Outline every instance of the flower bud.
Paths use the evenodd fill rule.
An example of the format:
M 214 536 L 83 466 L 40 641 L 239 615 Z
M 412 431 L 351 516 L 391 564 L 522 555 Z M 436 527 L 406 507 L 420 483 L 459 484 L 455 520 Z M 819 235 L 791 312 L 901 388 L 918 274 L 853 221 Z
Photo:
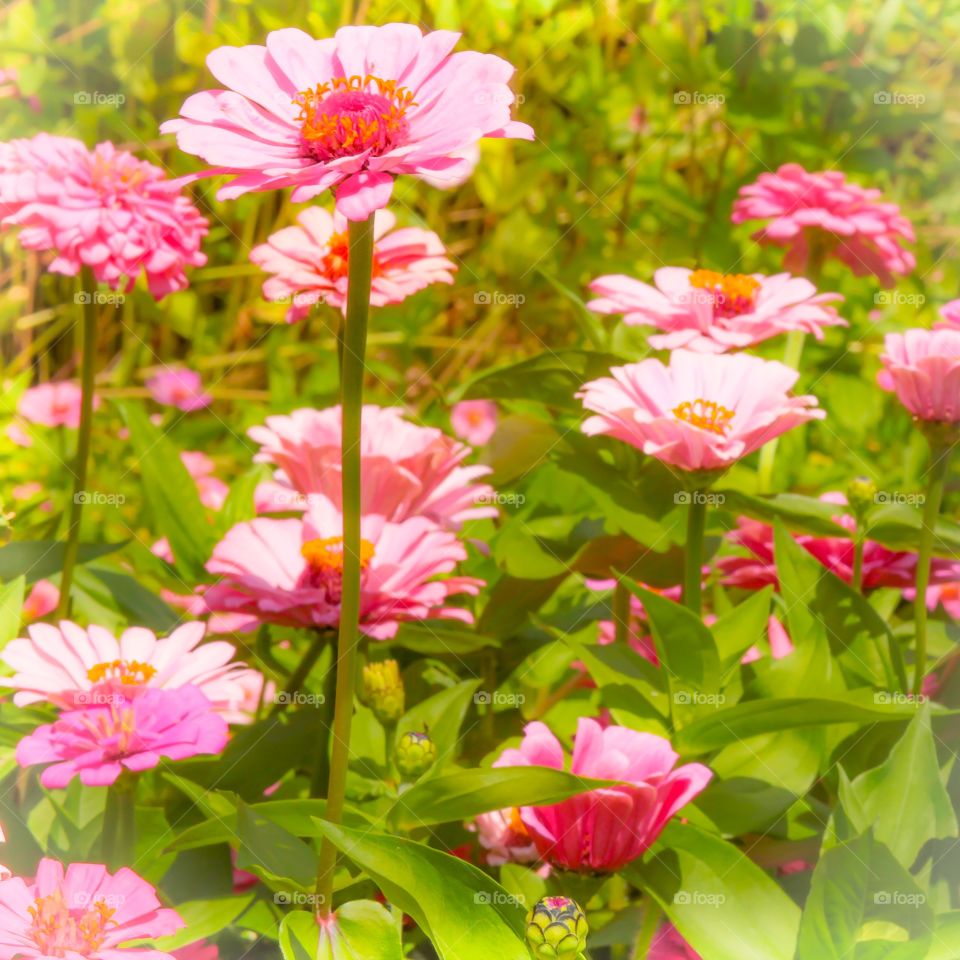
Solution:
M 365 665 L 363 669 L 363 689 L 361 699 L 373 712 L 380 721 L 386 723 L 394 723 L 403 715 L 405 706 L 405 692 L 397 661 L 390 659 Z
M 437 747 L 427 733 L 410 731 L 404 734 L 398 740 L 395 752 L 395 761 L 397 768 L 402 775 L 409 779 L 414 779 L 420 776 L 430 768 L 437 758 Z
M 527 915 L 526 938 L 535 958 L 539 960 L 574 960 L 585 950 L 588 928 L 584 912 L 575 901 L 566 896 L 542 897 Z
M 857 477 L 850 482 L 847 489 L 847 501 L 855 517 L 861 520 L 875 504 L 878 491 L 877 485 L 872 479 L 864 477 Z

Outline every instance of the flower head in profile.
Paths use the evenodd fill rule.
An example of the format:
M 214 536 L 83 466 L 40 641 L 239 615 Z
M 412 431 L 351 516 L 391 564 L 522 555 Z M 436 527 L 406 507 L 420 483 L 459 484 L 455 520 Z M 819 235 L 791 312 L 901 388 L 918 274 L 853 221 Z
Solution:
M 173 689 L 148 689 L 129 700 L 121 693 L 91 694 L 92 706 L 62 712 L 54 723 L 42 726 L 18 742 L 15 759 L 22 766 L 47 765 L 40 776 L 41 785 L 48 788 L 66 787 L 75 776 L 86 786 L 112 785 L 125 769 L 138 772 L 156 767 L 163 756 L 175 760 L 199 755 L 220 753 L 228 740 L 227 722 L 214 711 L 211 703 L 197 687 L 186 686 Z
M 291 323 L 304 319 L 314 304 L 323 302 L 346 313 L 349 260 L 347 221 L 339 212 L 330 213 L 321 207 L 308 207 L 297 216 L 298 225 L 282 229 L 251 251 L 250 259 L 272 275 L 264 284 L 263 293 L 267 300 L 293 300 L 285 318 Z M 445 248 L 436 233 L 416 227 L 394 229 L 397 219 L 389 210 L 379 210 L 375 213 L 373 258 L 370 302 L 373 307 L 397 303 L 434 283 L 452 283 L 456 266 L 446 256 Z
M 39 384 L 24 391 L 18 400 L 17 411 L 19 416 L 31 423 L 52 428 L 64 426 L 73 429 L 78 429 L 80 421 L 82 392 L 79 384 L 72 381 L 56 381 Z M 95 394 L 93 402 L 95 410 L 100 404 L 100 399 Z
M 884 378 L 878 378 L 882 387 L 894 391 L 902 405 L 920 421 L 960 423 L 960 329 L 941 325 L 936 330 L 912 329 L 902 333 L 886 334 L 882 359 Z
M 162 169 L 104 142 L 91 149 L 78 140 L 41 133 L 34 137 L 0 144 L 0 225 L 21 227 L 20 242 L 25 249 L 56 253 L 49 270 L 74 277 L 84 265 L 90 268 L 97 281 L 116 289 L 130 290 L 142 271 L 151 294 L 157 299 L 187 286 L 185 266 L 202 266 L 207 260 L 200 247 L 209 223 L 181 191 L 182 182 L 167 179 Z
M 361 439 L 362 514 L 376 514 L 395 522 L 417 515 L 454 530 L 467 520 L 496 516 L 492 487 L 475 481 L 491 472 L 488 466 L 463 464 L 471 450 L 435 428 L 418 425 L 407 419 L 401 409 L 366 405 L 363 409 L 363 431 Z M 248 435 L 261 446 L 254 461 L 275 465 L 274 480 L 289 492 L 285 498 L 280 490 L 273 490 L 273 505 L 289 511 L 310 501 L 316 494 L 338 506 L 341 502 L 341 413 L 339 405 L 321 410 L 306 408 L 267 418 L 265 425 L 251 428 Z
M 606 314 L 622 314 L 627 325 L 651 325 L 665 332 L 648 338 L 654 349 L 683 348 L 699 352 L 717 353 L 746 348 L 789 331 L 802 331 L 822 340 L 824 326 L 846 325 L 830 304 L 843 298 L 837 293 L 818 294 L 811 281 L 785 273 L 772 276 L 717 273 L 709 270 L 692 270 L 676 267 L 664 267 L 655 272 L 653 286 L 624 275 L 601 276 L 592 282 L 589 288 L 599 297 L 586 305 L 591 309 Z
M 76 863 L 66 866 L 55 860 L 45 858 L 40 861 L 33 882 L 15 876 L 0 883 L 0 956 L 28 960 L 125 960 L 175 960 L 174 955 L 136 943 L 167 936 L 184 927 L 184 922 L 174 910 L 162 907 L 153 886 L 125 866 L 112 875 L 102 864 Z
M 542 859 L 554 866 L 568 870 L 588 872 L 614 872 L 642 855 L 655 841 L 670 818 L 704 789 L 713 775 L 707 767 L 695 763 L 676 767 L 678 756 L 665 738 L 619 726 L 602 727 L 595 719 L 581 718 L 578 723 L 570 769 L 575 775 L 622 782 L 615 786 L 589 791 L 553 805 L 521 808 L 521 818 Z M 566 766 L 561 743 L 544 723 L 528 723 L 518 749 L 506 749 L 493 766 L 542 766 L 563 770 Z
M 596 414 L 585 421 L 582 428 L 587 435 L 608 434 L 626 442 L 672 466 L 688 472 L 722 471 L 775 437 L 807 421 L 825 417 L 814 396 L 792 396 L 788 393 L 798 378 L 798 372 L 780 363 L 745 354 L 713 355 L 674 350 L 667 366 L 654 358 L 612 369 L 612 377 L 589 382 L 577 393 L 586 408 Z
M 481 137 L 533 139 L 531 127 L 510 119 L 514 96 L 507 85 L 514 68 L 499 57 L 470 51 L 452 53 L 460 35 L 443 30 L 424 34 L 412 24 L 393 23 L 382 26 L 346 26 L 329 39 L 315 39 L 294 27 L 268 33 L 265 46 L 220 47 L 206 58 L 211 73 L 227 88 L 194 94 L 182 105 L 180 118 L 163 123 L 161 131 L 176 133 L 180 148 L 213 164 L 209 174 L 230 174 L 235 178 L 218 192 L 218 199 L 230 199 L 250 191 L 294 187 L 293 201 L 301 202 L 333 189 L 340 212 L 350 220 L 361 220 L 388 204 L 396 174 L 454 179 L 472 166 L 467 152 Z
M 200 375 L 195 371 L 184 368 L 164 369 L 146 381 L 146 386 L 155 402 L 162 405 L 173 406 L 185 412 L 192 412 L 210 406 L 213 398 L 204 391 Z
M 482 447 L 488 442 L 496 431 L 498 416 L 496 404 L 490 400 L 478 399 L 461 401 L 453 405 L 450 415 L 451 423 L 454 432 L 458 437 L 475 446 Z
M 915 242 L 913 227 L 894 203 L 882 201 L 879 189 L 867 189 L 848 181 L 840 171 L 809 172 L 795 163 L 788 163 L 771 173 L 762 173 L 754 183 L 741 188 L 733 207 L 732 220 L 737 224 L 752 220 L 767 221 L 754 236 L 755 240 L 787 247 L 784 265 L 794 273 L 804 273 L 814 246 L 844 263 L 858 276 L 873 274 L 885 285 L 892 285 L 894 274 L 906 275 L 916 267 L 915 256 L 902 247 L 902 241 Z

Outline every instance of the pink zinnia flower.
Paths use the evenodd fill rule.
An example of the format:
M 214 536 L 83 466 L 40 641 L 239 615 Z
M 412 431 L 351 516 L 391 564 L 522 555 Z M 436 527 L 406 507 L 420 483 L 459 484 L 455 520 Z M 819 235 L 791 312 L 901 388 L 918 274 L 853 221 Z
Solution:
M 726 275 L 707 270 L 692 270 L 676 267 L 665 267 L 654 272 L 654 287 L 625 275 L 602 276 L 592 282 L 589 288 L 600 297 L 589 302 L 587 307 L 603 314 L 622 314 L 627 325 L 651 325 L 667 332 L 649 337 L 649 344 L 656 349 L 673 349 L 681 347 L 699 352 L 717 353 L 748 347 L 789 331 L 801 331 L 822 339 L 824 326 L 847 325 L 829 304 L 843 299 L 836 293 L 818 294 L 811 281 L 785 273 L 767 277 L 762 275 Z
M 197 486 L 200 499 L 203 505 L 212 510 L 220 510 L 229 494 L 229 486 L 213 474 L 214 464 L 210 457 L 199 451 L 181 451 L 180 459 L 195 482 Z
M 247 615 L 249 628 L 260 622 L 319 628 L 335 628 L 339 625 L 343 552 L 341 512 L 332 502 L 316 495 L 303 519 L 260 518 L 234 526 L 216 547 L 206 569 L 224 578 L 204 593 L 209 610 Z M 364 515 L 361 521 L 361 578 L 360 631 L 378 640 L 394 636 L 400 621 L 447 617 L 472 623 L 470 612 L 446 605 L 452 595 L 477 593 L 482 582 L 473 578 L 448 576 L 467 553 L 454 535 L 422 517 L 412 517 L 400 523 L 386 521 L 382 516 Z
M 589 382 L 578 393 L 586 408 L 598 414 L 584 421 L 583 430 L 587 435 L 609 434 L 685 471 L 722 471 L 775 437 L 807 421 L 825 417 L 814 396 L 791 397 L 788 393 L 800 375 L 786 365 L 745 354 L 713 355 L 676 350 L 671 353 L 668 367 L 654 358 L 612 369 L 612 377 Z
M 666 922 L 659 929 L 650 945 L 646 960 L 702 960 L 701 955 L 694 950 L 672 924 Z
M 941 326 L 935 330 L 911 329 L 902 334 L 896 333 L 887 334 L 884 341 L 885 351 L 881 357 L 885 376 L 877 379 L 883 388 L 894 391 L 902 405 L 919 420 L 956 423 L 960 421 L 960 329 Z
M 270 236 L 267 241 L 251 250 L 250 259 L 268 273 L 275 274 L 263 284 L 264 297 L 269 300 L 293 301 L 286 315 L 287 322 L 296 322 L 308 315 L 312 306 L 319 302 L 346 312 L 349 250 L 346 219 L 337 211 L 332 215 L 321 207 L 308 207 L 297 216 L 299 226 L 287 227 Z M 414 227 L 393 230 L 397 220 L 391 211 L 380 210 L 375 213 L 373 264 L 370 304 L 377 307 L 397 303 L 434 283 L 452 283 L 456 266 L 447 257 L 442 241 L 434 232 Z
M 102 864 L 76 863 L 65 866 L 54 859 L 43 858 L 39 863 L 35 880 L 31 882 L 17 877 L 0 882 L 0 957 L 28 960 L 52 960 L 57 957 L 77 960 L 174 960 L 173 955 L 145 946 L 123 945 L 167 936 L 184 927 L 184 922 L 174 910 L 162 907 L 152 885 L 125 866 L 112 875 Z
M 624 781 L 623 785 L 590 791 L 549 806 L 521 808 L 521 817 L 542 858 L 555 867 L 586 872 L 613 872 L 642 855 L 654 842 L 670 818 L 703 790 L 713 775 L 709 769 L 697 763 L 675 767 L 678 757 L 665 738 L 617 726 L 602 727 L 595 719 L 580 718 L 575 737 L 571 769 L 574 774 L 592 778 Z M 532 721 L 524 729 L 524 737 L 518 749 L 506 749 L 493 766 L 545 766 L 563 770 L 566 766 L 560 742 L 544 723 Z
M 469 519 L 497 516 L 492 487 L 474 482 L 492 471 L 487 466 L 462 464 L 472 451 L 435 428 L 416 425 L 405 418 L 400 408 L 363 407 L 363 431 L 361 439 L 362 512 L 397 521 L 419 515 L 445 527 L 456 528 Z M 341 413 L 339 405 L 322 410 L 298 409 L 289 415 L 268 417 L 265 426 L 252 427 L 247 433 L 261 448 L 253 460 L 277 466 L 274 480 L 302 497 L 289 496 L 285 505 L 277 490 L 271 499 L 285 510 L 302 509 L 315 494 L 337 505 L 341 504 Z
M 461 401 L 453 405 L 450 415 L 451 423 L 454 432 L 458 437 L 475 446 L 482 447 L 491 439 L 497 427 L 498 415 L 496 404 L 489 400 L 478 399 Z
M 59 589 L 51 582 L 47 580 L 39 580 L 33 586 L 23 605 L 21 619 L 26 623 L 41 619 L 58 607 L 60 596 Z
M 334 188 L 339 209 L 350 220 L 362 220 L 389 202 L 395 174 L 454 176 L 469 164 L 462 152 L 483 137 L 534 139 L 531 127 L 509 119 L 514 96 L 507 85 L 514 68 L 499 57 L 471 52 L 450 53 L 461 35 L 437 30 L 425 35 L 412 24 L 394 23 L 383 26 L 344 26 L 330 39 L 317 40 L 294 28 L 268 33 L 265 46 L 221 47 L 207 56 L 208 69 L 230 89 L 201 92 L 187 99 L 180 118 L 163 123 L 161 131 L 176 133 L 180 148 L 215 165 L 209 174 L 233 174 L 236 178 L 217 193 L 220 200 L 233 198 L 249 191 L 294 187 L 293 202 L 305 201 Z
M 25 249 L 56 252 L 50 271 L 75 277 L 84 265 L 91 267 L 96 280 L 116 289 L 130 290 L 142 270 L 151 294 L 157 299 L 187 286 L 185 266 L 202 266 L 207 260 L 199 247 L 209 225 L 189 199 L 181 194 L 182 181 L 168 180 L 161 169 L 105 142 L 89 150 L 80 140 L 43 134 L 0 145 L 0 224 L 21 227 L 20 242 Z
M 0 658 L 16 671 L 12 677 L 0 677 L 0 685 L 15 689 L 14 702 L 18 707 L 45 701 L 66 709 L 111 702 L 116 696 L 131 699 L 148 689 L 176 689 L 190 684 L 196 687 L 225 715 L 233 714 L 249 701 L 251 681 L 263 682 L 258 672 L 232 660 L 236 647 L 225 641 L 202 642 L 206 627 L 200 622 L 185 623 L 162 639 L 144 627 L 129 627 L 118 638 L 102 626 L 92 625 L 86 629 L 66 620 L 57 625 L 35 624 L 28 628 L 28 637 L 13 640 L 1 651 Z
M 72 381 L 58 381 L 40 384 L 25 390 L 18 400 L 17 413 L 26 420 L 32 423 L 49 427 L 65 426 L 74 429 L 79 427 L 81 411 L 81 399 L 82 393 L 79 384 Z M 100 400 L 95 394 L 93 404 L 95 410 L 100 406 Z
M 497 866 L 507 863 L 531 863 L 537 859 L 537 850 L 521 818 L 519 808 L 514 807 L 478 815 L 474 821 L 478 839 L 485 852 L 486 863 L 492 866 Z
M 942 319 L 942 321 L 934 325 L 936 329 L 945 327 L 955 329 L 960 329 L 960 299 L 955 299 L 945 304 L 939 308 L 939 313 Z
M 217 945 L 204 940 L 201 940 L 187 946 L 174 950 L 172 956 L 177 960 L 219 960 L 219 953 Z
M 62 712 L 54 723 L 41 726 L 17 744 L 16 761 L 23 767 L 39 764 L 51 764 L 40 774 L 40 783 L 47 788 L 65 788 L 76 775 L 87 786 L 113 785 L 125 768 L 137 772 L 156 767 L 162 757 L 177 760 L 199 755 L 220 753 L 228 740 L 227 722 L 214 712 L 212 704 L 196 686 L 184 686 L 176 689 L 147 689 L 131 700 L 118 693 L 104 696 L 94 702 L 103 704 Z
M 209 406 L 214 398 L 204 391 L 202 381 L 199 374 L 192 370 L 184 368 L 163 370 L 146 381 L 146 386 L 155 402 L 162 405 L 173 406 L 185 412 L 192 412 Z
M 754 235 L 754 240 L 788 247 L 784 265 L 794 273 L 805 273 L 812 246 L 825 246 L 825 252 L 840 259 L 858 276 L 875 274 L 885 286 L 893 283 L 893 274 L 907 274 L 916 267 L 915 256 L 901 246 L 901 240 L 915 241 L 914 230 L 895 203 L 880 202 L 881 192 L 876 189 L 867 189 L 846 180 L 840 171 L 810 173 L 795 163 L 787 163 L 773 173 L 762 173 L 755 183 L 741 188 L 733 207 L 732 221 L 737 224 L 750 220 L 764 220 L 768 223 Z
M 960 620 L 960 580 L 953 580 L 928 586 L 925 597 L 927 608 L 933 612 L 940 604 L 949 617 L 954 620 Z M 904 590 L 905 598 L 912 601 L 916 595 L 916 591 L 913 586 Z M 934 564 L 939 563 L 935 557 Z

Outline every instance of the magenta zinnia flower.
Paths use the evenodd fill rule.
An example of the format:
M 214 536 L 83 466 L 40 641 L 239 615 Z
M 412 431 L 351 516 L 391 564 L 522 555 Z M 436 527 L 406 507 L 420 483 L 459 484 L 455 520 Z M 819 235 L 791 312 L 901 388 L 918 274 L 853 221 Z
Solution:
M 171 954 L 135 944 L 169 935 L 184 927 L 184 922 L 174 910 L 162 907 L 152 885 L 125 866 L 112 875 L 102 864 L 76 863 L 65 866 L 54 859 L 43 858 L 39 863 L 35 880 L 31 882 L 19 877 L 0 882 L 0 957 L 27 960 L 126 960 L 176 960 Z
M 53 428 L 64 426 L 74 429 L 79 428 L 81 405 L 81 387 L 73 381 L 54 381 L 40 384 L 25 390 L 18 400 L 17 413 L 28 422 Z M 100 404 L 100 398 L 95 395 L 93 403 L 95 410 Z
M 130 290 L 142 270 L 151 294 L 157 299 L 187 286 L 185 266 L 201 266 L 207 261 L 199 246 L 208 229 L 208 222 L 181 192 L 182 181 L 168 180 L 161 169 L 105 142 L 90 150 L 78 140 L 41 133 L 29 140 L 23 139 L 0 145 L 0 224 L 21 226 L 20 241 L 25 249 L 56 252 L 50 271 L 75 277 L 83 265 L 90 266 L 96 279 L 115 289 Z
M 362 514 L 376 514 L 392 521 L 400 521 L 412 516 L 422 516 L 442 526 L 455 529 L 468 519 L 497 516 L 492 487 L 474 481 L 492 471 L 481 465 L 463 466 L 470 449 L 435 428 L 421 426 L 406 420 L 401 409 L 366 405 L 363 409 L 363 433 L 361 439 Z M 254 461 L 276 465 L 275 480 L 290 492 L 285 499 L 277 489 L 271 499 L 286 510 L 301 508 L 316 494 L 338 506 L 341 502 L 341 414 L 339 405 L 321 410 L 303 408 L 288 415 L 267 417 L 266 425 L 250 428 L 249 435 L 261 447 Z
M 450 414 L 452 428 L 456 435 L 474 446 L 482 447 L 488 442 L 496 431 L 498 416 L 496 404 L 489 400 L 480 399 L 460 401 L 452 406 Z
M 234 526 L 216 547 L 206 569 L 224 578 L 206 591 L 204 598 L 209 610 L 244 615 L 246 629 L 260 622 L 333 629 L 339 625 L 343 563 L 342 516 L 338 508 L 324 497 L 315 494 L 304 519 L 272 519 L 263 517 Z M 394 636 L 401 621 L 446 617 L 472 623 L 470 612 L 446 604 L 456 594 L 476 594 L 483 582 L 473 578 L 448 576 L 467 553 L 454 535 L 422 517 L 411 517 L 397 524 L 378 515 L 364 515 L 361 520 L 360 631 L 379 640 Z
M 804 273 L 814 245 L 842 261 L 858 276 L 875 274 L 885 286 L 893 283 L 893 274 L 907 274 L 917 266 L 914 255 L 902 247 L 901 240 L 915 241 L 913 228 L 894 203 L 880 201 L 881 193 L 878 189 L 867 189 L 846 180 L 840 171 L 810 173 L 795 163 L 787 163 L 772 173 L 762 173 L 755 183 L 742 187 L 733 207 L 732 221 L 738 224 L 750 220 L 769 221 L 754 236 L 758 241 L 786 246 L 785 267 L 796 273 Z
M 704 789 L 713 775 L 707 767 L 695 763 L 676 767 L 678 756 L 665 738 L 619 726 L 603 728 L 595 719 L 580 718 L 574 742 L 571 771 L 579 776 L 624 782 L 618 786 L 589 791 L 553 805 L 521 808 L 521 818 L 541 857 L 555 867 L 584 872 L 613 872 L 642 855 L 655 841 L 670 818 Z M 493 766 L 543 766 L 562 770 L 566 767 L 561 743 L 544 723 L 527 723 L 519 749 L 506 749 Z
M 586 304 L 590 309 L 606 314 L 622 314 L 627 325 L 650 325 L 667 332 L 649 337 L 649 343 L 656 349 L 673 349 L 681 347 L 699 352 L 718 353 L 752 346 L 777 335 L 797 330 L 822 339 L 824 326 L 847 325 L 829 304 L 843 299 L 836 293 L 818 294 L 811 281 L 785 273 L 772 276 L 720 274 L 709 270 L 692 270 L 676 267 L 665 267 L 654 272 L 654 287 L 625 275 L 602 276 L 592 282 L 589 288 L 600 297 Z
M 589 382 L 577 394 L 586 408 L 598 415 L 586 419 L 582 430 L 589 435 L 609 434 L 685 471 L 722 471 L 775 437 L 804 422 L 825 417 L 814 396 L 789 396 L 799 373 L 783 364 L 746 354 L 713 355 L 676 350 L 671 353 L 668 367 L 654 358 L 612 369 L 612 377 Z
M 283 228 L 251 251 L 250 259 L 273 276 L 264 283 L 263 292 L 267 300 L 293 301 L 285 317 L 290 324 L 303 319 L 315 303 L 325 303 L 346 313 L 349 247 L 346 219 L 337 211 L 332 215 L 322 207 L 309 207 L 298 215 L 298 226 Z M 370 302 L 373 307 L 396 303 L 434 283 L 452 283 L 456 266 L 448 259 L 440 238 L 432 231 L 411 227 L 394 230 L 396 219 L 391 211 L 381 209 L 375 213 L 373 261 Z
M 455 176 L 470 165 L 463 152 L 483 137 L 533 139 L 532 128 L 509 118 L 514 97 L 507 84 L 514 67 L 498 57 L 471 52 L 450 53 L 461 35 L 444 30 L 423 35 L 415 25 L 394 23 L 383 26 L 350 26 L 339 29 L 333 38 L 318 40 L 295 28 L 268 33 L 265 46 L 221 47 L 207 57 L 208 68 L 228 89 L 196 93 L 183 104 L 180 118 L 163 123 L 161 131 L 176 133 L 180 148 L 215 165 L 209 174 L 233 174 L 235 178 L 218 192 L 218 199 L 233 198 L 250 191 L 294 187 L 293 200 L 299 203 L 334 188 L 339 210 L 350 220 L 362 220 L 389 202 L 395 174 Z
M 881 357 L 884 376 L 879 381 L 884 388 L 893 390 L 904 407 L 919 420 L 954 423 L 960 422 L 960 330 L 943 325 L 933 330 L 911 329 L 902 334 L 896 333 L 887 334 L 884 341 L 885 351 Z
M 163 370 L 146 381 L 146 386 L 155 402 L 162 405 L 174 406 L 185 412 L 192 412 L 210 406 L 213 398 L 204 391 L 202 381 L 198 373 L 185 368 Z

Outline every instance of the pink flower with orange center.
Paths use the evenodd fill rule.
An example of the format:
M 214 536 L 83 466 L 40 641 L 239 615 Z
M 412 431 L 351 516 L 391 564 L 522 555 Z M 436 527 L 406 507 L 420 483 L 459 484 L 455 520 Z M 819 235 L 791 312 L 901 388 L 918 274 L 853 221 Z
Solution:
M 450 416 L 451 424 L 456 435 L 474 446 L 482 447 L 488 442 L 496 431 L 498 416 L 496 404 L 489 400 L 480 399 L 460 401 L 452 406 Z
M 492 866 L 497 866 L 507 863 L 532 863 L 538 858 L 536 847 L 522 820 L 519 808 L 513 807 L 481 814 L 475 818 L 474 825 L 479 842 L 485 852 L 486 863 Z
M 57 381 L 40 384 L 25 390 L 18 400 L 17 411 L 19 416 L 31 423 L 49 427 L 59 427 L 63 426 L 73 429 L 79 428 L 81 404 L 81 387 L 73 381 Z M 94 395 L 94 410 L 100 406 L 100 398 Z
M 882 359 L 884 376 L 877 380 L 883 388 L 894 391 L 903 406 L 919 420 L 950 423 L 960 423 L 960 330 L 942 325 L 935 330 L 911 329 L 902 334 L 896 333 L 886 334 Z

